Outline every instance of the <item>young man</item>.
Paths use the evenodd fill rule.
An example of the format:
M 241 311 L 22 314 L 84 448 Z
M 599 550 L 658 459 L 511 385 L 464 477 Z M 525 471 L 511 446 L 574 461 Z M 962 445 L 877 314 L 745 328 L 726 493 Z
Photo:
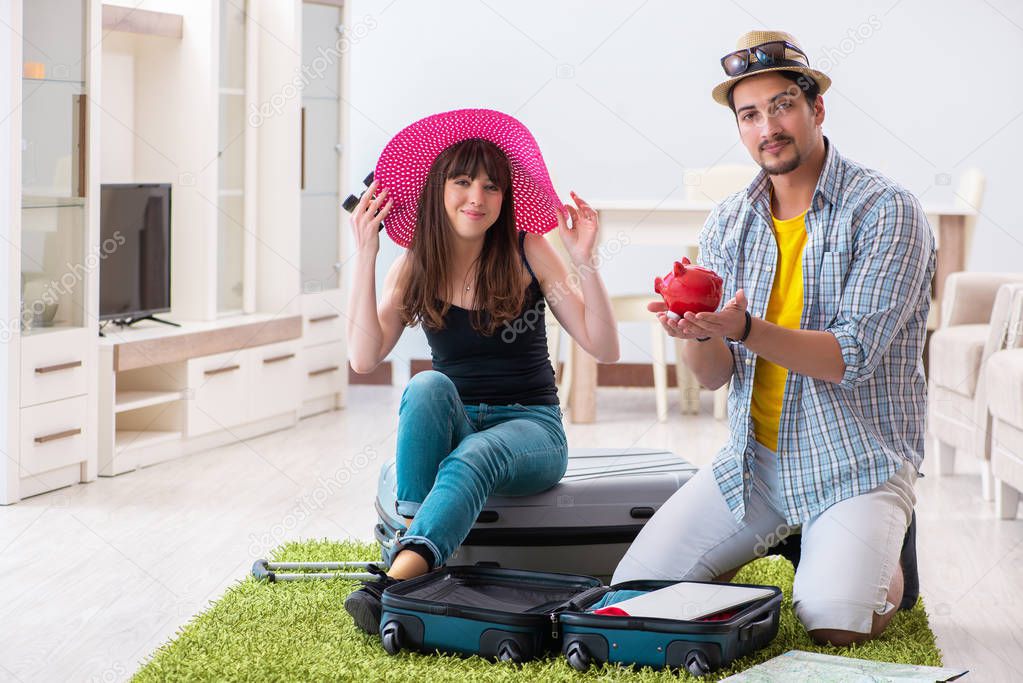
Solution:
M 922 359 L 934 258 L 933 237 L 916 198 L 891 181 L 842 157 L 822 132 L 829 77 L 813 69 L 793 36 L 783 32 L 754 31 L 741 36 L 736 50 L 720 60 L 728 78 L 713 90 L 714 100 L 733 110 L 741 140 L 763 170 L 748 187 L 723 201 L 709 217 L 700 236 L 700 263 L 723 276 L 725 291 L 736 293 L 714 313 L 689 314 L 677 321 L 667 318 L 663 303 L 651 304 L 669 335 L 686 340 L 684 359 L 704 387 L 717 388 L 732 380 L 728 401 L 731 441 L 651 519 L 616 570 L 613 582 L 642 578 L 724 580 L 794 531 L 801 531 L 801 555 L 794 581 L 795 613 L 817 642 L 846 645 L 880 635 L 900 605 L 911 607 L 916 598 L 915 548 L 907 536 L 915 502 L 913 487 L 923 457 L 926 390 Z

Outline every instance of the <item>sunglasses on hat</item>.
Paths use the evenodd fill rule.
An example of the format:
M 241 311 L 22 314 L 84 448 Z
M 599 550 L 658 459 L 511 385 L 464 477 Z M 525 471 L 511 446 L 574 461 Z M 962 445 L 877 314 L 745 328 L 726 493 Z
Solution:
M 732 78 L 748 71 L 751 65 L 755 63 L 770 66 L 779 62 L 791 62 L 795 61 L 786 58 L 786 49 L 791 50 L 802 56 L 804 64 L 808 64 L 807 55 L 798 47 L 787 41 L 771 41 L 753 47 L 740 49 L 726 55 L 720 60 L 725 73 Z

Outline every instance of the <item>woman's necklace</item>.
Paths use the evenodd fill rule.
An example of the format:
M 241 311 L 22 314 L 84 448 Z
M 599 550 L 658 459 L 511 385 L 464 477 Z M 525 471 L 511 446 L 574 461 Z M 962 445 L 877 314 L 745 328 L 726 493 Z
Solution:
M 464 283 L 469 280 L 470 276 L 474 273 L 474 268 L 470 267 L 466 274 L 465 278 L 462 283 Z M 465 292 L 469 292 L 472 286 L 471 282 L 465 285 Z

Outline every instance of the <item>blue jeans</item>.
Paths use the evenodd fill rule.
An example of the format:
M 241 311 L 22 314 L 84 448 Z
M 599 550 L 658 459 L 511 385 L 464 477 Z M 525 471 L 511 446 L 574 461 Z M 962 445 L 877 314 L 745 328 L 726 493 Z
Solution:
M 553 487 L 564 475 L 567 465 L 567 442 L 558 405 L 463 405 L 452 381 L 439 371 L 425 371 L 414 376 L 403 393 L 399 411 L 396 462 L 398 515 L 413 519 L 410 527 L 395 546 L 394 552 L 413 544 L 424 545 L 434 557 L 434 567 L 444 564 L 466 537 L 490 495 L 519 496 L 536 494 Z

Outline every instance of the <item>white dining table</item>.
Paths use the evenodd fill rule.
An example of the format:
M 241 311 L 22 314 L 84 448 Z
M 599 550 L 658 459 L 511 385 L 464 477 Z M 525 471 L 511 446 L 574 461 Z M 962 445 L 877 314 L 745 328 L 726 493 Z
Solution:
M 664 247 L 673 249 L 665 264 L 679 259 L 698 245 L 698 235 L 707 217 L 716 204 L 708 200 L 671 199 L 662 201 L 638 200 L 601 200 L 589 202 L 599 215 L 598 253 L 614 254 L 626 244 Z M 950 273 L 963 270 L 965 266 L 965 218 L 977 215 L 972 207 L 950 204 L 922 205 L 935 236 L 937 248 L 935 273 L 932 289 L 934 300 L 940 302 L 945 281 Z M 593 423 L 596 418 L 597 362 L 573 342 L 571 346 L 573 374 L 569 400 L 569 418 L 574 423 Z

